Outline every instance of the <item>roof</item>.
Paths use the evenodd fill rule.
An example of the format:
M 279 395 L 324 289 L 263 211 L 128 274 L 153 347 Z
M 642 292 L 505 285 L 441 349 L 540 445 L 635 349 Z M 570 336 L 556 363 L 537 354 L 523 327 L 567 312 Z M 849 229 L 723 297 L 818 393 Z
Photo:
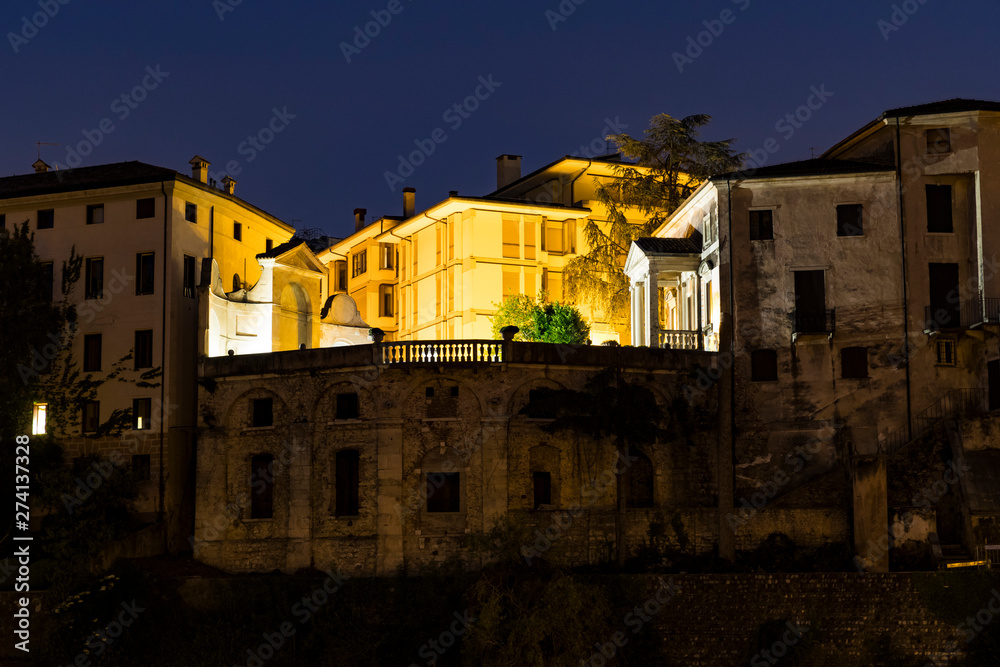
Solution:
M 613 164 L 627 166 L 633 165 L 633 163 L 623 161 L 622 157 L 618 152 L 607 156 L 585 157 L 580 156 L 566 155 L 551 162 L 537 169 L 532 172 L 517 179 L 506 185 L 495 190 L 487 196 L 490 197 L 495 194 L 510 189 L 516 185 L 526 181 L 548 170 L 565 161 L 572 160 L 584 162 Z
M 806 160 L 779 164 L 714 175 L 713 179 L 733 178 L 740 180 L 755 178 L 772 178 L 873 172 L 894 171 L 895 166 L 870 162 L 818 158 Z
M 635 244 L 643 251 L 648 253 L 671 254 L 697 254 L 701 252 L 701 244 L 692 238 L 665 238 L 644 237 L 635 240 Z
M 164 181 L 174 179 L 179 175 L 176 171 L 136 161 L 118 163 L 12 176 L 0 178 L 0 199 L 31 196 L 61 192 Z
M 273 247 L 271 250 L 256 255 L 256 259 L 276 258 L 284 254 L 301 245 L 306 243 L 306 240 L 297 239 L 293 239 Z
M 1000 102 L 959 98 L 887 110 L 882 114 L 882 118 L 888 118 L 900 116 L 913 116 L 963 112 L 972 111 L 987 111 L 1000 112 Z

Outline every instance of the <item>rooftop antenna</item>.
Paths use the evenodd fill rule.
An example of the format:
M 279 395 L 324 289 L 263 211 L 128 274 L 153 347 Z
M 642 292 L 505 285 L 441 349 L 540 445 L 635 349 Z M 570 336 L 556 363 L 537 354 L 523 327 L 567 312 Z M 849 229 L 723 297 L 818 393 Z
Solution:
M 810 153 L 810 158 L 815 160 L 816 156 L 815 151 L 818 150 L 814 147 L 809 147 Z
M 40 159 L 40 146 L 42 145 L 57 146 L 61 144 L 56 143 L 36 141 L 36 159 Z

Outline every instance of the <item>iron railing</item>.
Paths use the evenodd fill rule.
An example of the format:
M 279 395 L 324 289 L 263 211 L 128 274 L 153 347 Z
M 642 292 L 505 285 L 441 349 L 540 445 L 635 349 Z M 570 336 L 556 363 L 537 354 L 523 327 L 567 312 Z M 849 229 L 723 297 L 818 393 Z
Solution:
M 658 338 L 659 342 L 659 347 L 664 348 L 691 350 L 700 350 L 698 331 L 680 330 L 670 330 L 660 329 Z
M 985 413 L 989 411 L 989 394 L 986 388 L 966 388 L 952 390 L 936 402 L 913 417 L 913 428 L 911 434 L 905 425 L 883 436 L 879 436 L 878 449 L 879 453 L 893 454 L 910 442 L 923 436 L 935 426 L 946 419 L 953 419 L 964 415 Z
M 792 311 L 792 317 L 795 334 L 812 334 L 833 333 L 835 330 L 835 309 L 817 310 L 797 310 Z
M 498 363 L 503 361 L 503 342 L 491 340 L 456 340 L 454 341 L 407 341 L 385 342 L 381 343 L 381 363 L 386 364 L 409 363 L 460 363 L 477 362 Z
M 964 328 L 972 328 L 985 323 L 1000 323 L 1000 298 L 987 298 L 980 300 L 966 300 L 932 306 L 925 306 L 924 331 L 939 331 L 943 329 Z

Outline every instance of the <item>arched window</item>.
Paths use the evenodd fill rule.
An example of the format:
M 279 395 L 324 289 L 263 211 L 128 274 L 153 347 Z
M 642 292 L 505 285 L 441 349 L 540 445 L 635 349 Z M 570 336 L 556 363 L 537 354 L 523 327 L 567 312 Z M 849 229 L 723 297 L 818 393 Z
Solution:
M 233 275 L 233 291 L 239 290 L 242 286 L 242 282 L 238 273 Z
M 635 449 L 629 449 L 629 458 L 631 462 L 625 473 L 626 495 L 626 507 L 631 508 L 648 508 L 654 506 L 654 473 L 651 461 L 645 454 Z

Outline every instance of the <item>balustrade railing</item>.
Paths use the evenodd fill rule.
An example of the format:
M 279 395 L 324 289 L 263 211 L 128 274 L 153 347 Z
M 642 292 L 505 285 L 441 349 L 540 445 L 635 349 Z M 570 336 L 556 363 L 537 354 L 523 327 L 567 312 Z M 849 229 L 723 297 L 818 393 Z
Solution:
M 658 336 L 659 342 L 659 347 L 664 348 L 691 350 L 699 350 L 699 339 L 697 331 L 677 330 L 665 330 L 661 329 Z
M 488 340 L 456 340 L 454 341 L 405 341 L 385 342 L 381 343 L 381 363 L 386 364 L 409 363 L 458 363 L 477 362 L 498 363 L 503 361 L 503 342 Z

